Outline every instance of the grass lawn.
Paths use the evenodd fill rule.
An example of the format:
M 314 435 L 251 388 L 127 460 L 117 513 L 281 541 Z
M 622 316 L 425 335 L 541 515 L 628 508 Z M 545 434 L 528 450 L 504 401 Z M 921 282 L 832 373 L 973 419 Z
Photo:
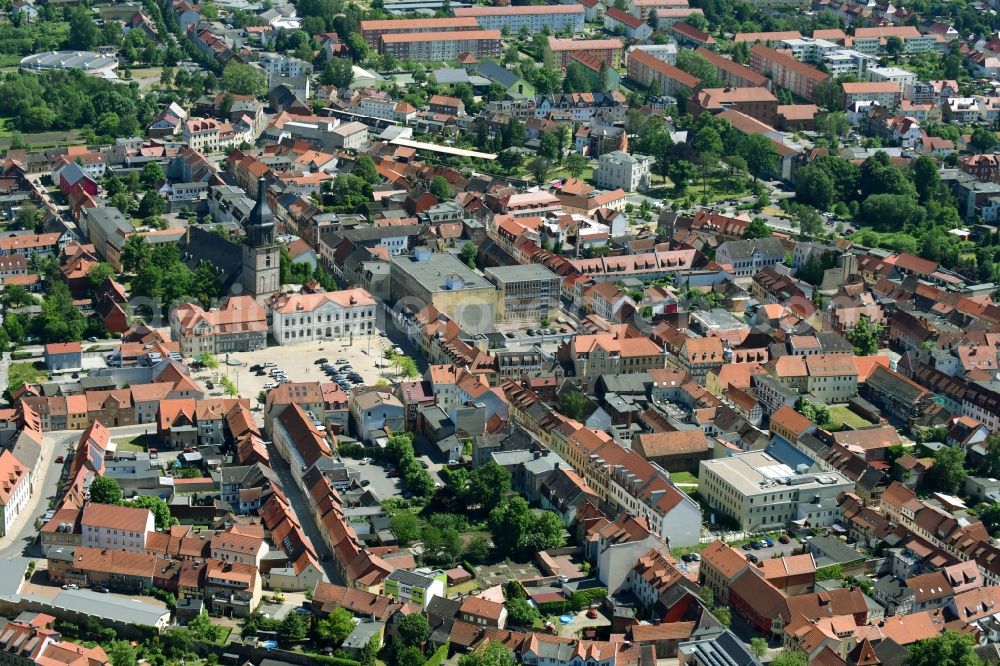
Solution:
M 700 552 L 710 546 L 712 542 L 701 543 L 691 546 L 680 547 L 672 548 L 670 552 L 672 556 L 679 558 L 685 554 L 692 552 Z
M 26 382 L 30 384 L 44 380 L 47 376 L 42 362 L 33 363 L 29 362 L 16 362 L 10 364 L 9 370 L 8 383 L 10 388 L 15 388 L 20 386 Z
M 474 579 L 469 581 L 448 587 L 448 595 L 463 594 L 469 594 L 477 590 L 481 589 L 481 585 Z
M 858 415 L 852 411 L 845 405 L 837 405 L 829 407 L 830 416 L 831 420 L 856 429 L 866 427 L 872 425 L 869 421 Z
M 149 437 L 145 434 L 139 434 L 132 438 L 128 439 L 116 439 L 117 450 L 120 451 L 145 452 L 147 448 Z
M 674 483 L 683 484 L 698 484 L 698 478 L 693 474 L 689 472 L 670 472 L 670 478 Z

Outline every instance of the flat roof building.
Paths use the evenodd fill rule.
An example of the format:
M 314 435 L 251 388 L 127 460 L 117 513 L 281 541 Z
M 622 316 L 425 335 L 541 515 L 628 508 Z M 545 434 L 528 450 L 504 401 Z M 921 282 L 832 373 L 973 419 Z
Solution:
M 854 484 L 838 472 L 809 473 L 795 470 L 762 451 L 755 451 L 726 458 L 700 461 L 698 492 L 712 509 L 735 519 L 743 530 L 752 530 L 783 527 L 793 522 L 808 523 L 812 526 L 830 526 L 838 519 L 837 495 L 853 490 Z
M 490 268 L 486 270 L 486 276 L 499 290 L 497 302 L 497 320 L 502 321 L 542 322 L 558 311 L 560 292 L 560 277 L 544 266 L 536 264 L 524 264 Z
M 20 62 L 21 70 L 38 71 L 57 69 L 78 69 L 89 75 L 112 79 L 118 78 L 115 71 L 118 65 L 118 59 L 111 55 L 105 55 L 94 52 L 84 51 L 50 51 L 25 57 Z
M 434 253 L 423 247 L 415 249 L 414 255 L 390 257 L 390 296 L 397 304 L 404 299 L 418 310 L 430 304 L 455 321 L 468 333 L 472 334 L 492 331 L 497 317 L 498 291 L 496 287 L 453 255 L 445 253 Z

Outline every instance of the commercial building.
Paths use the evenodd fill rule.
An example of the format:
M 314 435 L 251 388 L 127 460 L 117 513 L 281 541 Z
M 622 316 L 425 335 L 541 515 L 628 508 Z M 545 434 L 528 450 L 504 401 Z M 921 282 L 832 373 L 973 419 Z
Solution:
M 390 54 L 401 60 L 409 60 L 417 62 L 428 61 L 456 61 L 459 55 L 467 53 L 477 58 L 498 57 L 502 55 L 500 30 L 470 30 L 468 31 L 453 31 L 385 34 L 381 36 L 381 53 Z
M 182 304 L 173 310 L 170 316 L 171 336 L 174 341 L 179 343 L 181 354 L 194 358 L 204 353 L 215 354 L 260 350 L 267 347 L 267 324 L 265 309 L 250 296 L 231 296 L 220 309 L 204 310 L 200 305 L 193 303 Z
M 485 275 L 499 290 L 497 302 L 497 320 L 502 321 L 539 322 L 558 312 L 560 295 L 560 277 L 545 267 L 536 263 L 488 268 Z
M 620 189 L 630 192 L 648 188 L 650 183 L 650 175 L 653 158 L 648 156 L 629 154 L 622 151 L 613 151 L 600 155 L 598 166 L 594 174 L 596 186 L 611 190 Z
M 306 294 L 281 294 L 270 303 L 273 337 L 280 345 L 357 335 L 371 334 L 375 329 L 377 305 L 371 294 L 359 287 L 340 291 Z
M 840 493 L 852 491 L 855 484 L 837 472 L 826 472 L 819 474 L 799 473 L 762 451 L 755 451 L 725 458 L 700 461 L 698 493 L 711 508 L 735 519 L 743 530 L 753 530 L 783 527 L 794 521 L 807 521 L 812 526 L 830 526 L 839 518 L 837 497 Z
M 548 49 L 553 57 L 552 66 L 565 70 L 571 61 L 571 54 L 590 56 L 596 60 L 602 62 L 609 68 L 616 68 L 621 61 L 624 49 L 623 43 L 618 38 L 604 39 L 592 39 L 576 40 L 549 36 L 548 41 Z
M 362 36 L 371 48 L 379 49 L 381 45 L 380 37 L 384 35 L 404 33 L 420 33 L 450 31 L 479 31 L 479 23 L 473 18 L 428 18 L 424 19 L 368 20 L 359 22 Z
M 570 29 L 574 34 L 583 31 L 585 16 L 585 8 L 581 5 L 554 4 L 554 5 L 518 6 L 478 6 L 457 8 L 453 10 L 455 18 L 474 18 L 481 29 L 506 30 L 513 35 L 525 30 L 531 33 L 540 33 L 546 28 L 555 34 Z
M 418 310 L 430 305 L 456 322 L 469 334 L 490 331 L 497 318 L 496 314 L 498 294 L 496 287 L 453 255 L 445 253 L 432 253 L 428 248 L 417 248 L 412 256 L 396 256 L 390 258 L 390 297 L 396 302 L 403 300 Z

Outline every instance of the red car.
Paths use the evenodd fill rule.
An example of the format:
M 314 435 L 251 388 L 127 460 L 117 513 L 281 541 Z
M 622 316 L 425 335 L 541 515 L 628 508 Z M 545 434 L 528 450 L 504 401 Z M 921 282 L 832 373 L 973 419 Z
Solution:
M 591 619 L 595 619 L 598 617 L 598 613 L 596 609 L 592 608 L 588 610 L 586 614 L 587 618 Z
M 64 456 L 61 455 L 55 458 L 55 463 L 63 463 L 65 460 Z
M 790 538 L 786 535 L 781 535 L 778 540 L 780 544 L 787 544 L 790 542 Z

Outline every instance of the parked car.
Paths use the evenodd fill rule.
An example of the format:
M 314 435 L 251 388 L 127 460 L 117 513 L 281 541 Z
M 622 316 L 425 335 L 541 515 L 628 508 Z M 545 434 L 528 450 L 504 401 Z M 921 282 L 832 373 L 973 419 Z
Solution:
M 759 558 L 754 554 L 752 553 L 746 555 L 746 559 L 750 562 L 755 564 L 760 562 Z
M 315 365 L 319 365 L 326 364 L 328 363 L 328 359 L 324 357 L 321 357 L 314 362 Z
M 685 562 L 696 562 L 701 560 L 700 554 L 692 552 L 683 555 L 681 559 Z
M 65 459 L 65 457 L 61 455 L 55 458 L 55 463 L 64 463 Z
M 745 551 L 749 551 L 753 548 L 752 544 L 748 542 L 744 544 L 740 547 Z
M 361 465 L 367 465 L 371 463 L 372 461 L 373 460 L 369 457 L 364 457 L 360 462 Z
M 103 586 L 96 586 L 92 588 L 94 592 L 101 593 L 108 593 L 109 589 Z
M 79 588 L 78 584 L 72 583 L 67 583 L 69 584 L 64 584 L 62 587 L 63 590 L 78 590 Z
M 780 544 L 786 544 L 790 543 L 790 537 L 787 535 L 781 535 L 778 540 Z
M 361 486 L 364 487 L 366 487 L 370 485 L 371 481 L 368 479 L 363 479 L 361 482 Z
M 598 613 L 596 609 L 592 608 L 586 612 L 586 617 L 590 619 L 595 619 L 598 617 Z
M 762 540 L 766 547 L 773 547 L 775 542 L 770 537 L 766 537 Z

